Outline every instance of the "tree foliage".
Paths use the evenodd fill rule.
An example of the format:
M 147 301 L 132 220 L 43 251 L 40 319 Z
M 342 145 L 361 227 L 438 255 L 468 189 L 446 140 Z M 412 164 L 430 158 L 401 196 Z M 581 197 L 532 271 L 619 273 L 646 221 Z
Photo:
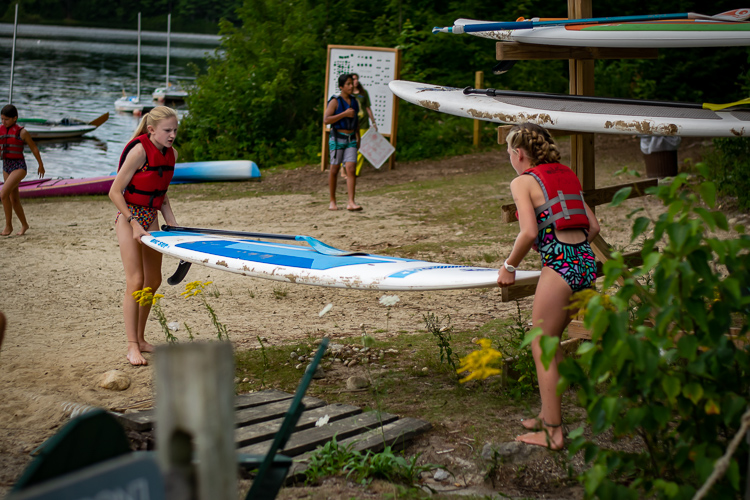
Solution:
M 723 213 L 714 209 L 717 189 L 712 181 L 690 183 L 686 174 L 681 174 L 670 183 L 649 189 L 668 209 L 657 217 L 646 216 L 640 208 L 633 213 L 632 239 L 644 237 L 642 255 L 644 264 L 630 272 L 619 254 L 605 264 L 604 290 L 623 280 L 611 296 L 592 292 L 581 298 L 585 306 L 585 324 L 592 334 L 591 341 L 581 345 L 575 358 L 567 359 L 560 365 L 561 387 L 576 386 L 580 403 L 585 409 L 594 435 L 612 431 L 616 441 L 637 438 L 645 445 L 644 451 L 623 451 L 602 447 L 582 437 L 582 429 L 572 432 L 571 454 L 583 449 L 590 468 L 582 475 L 587 497 L 610 498 L 690 498 L 713 471 L 714 464 L 739 428 L 741 416 L 747 407 L 750 388 L 750 351 L 747 346 L 748 321 L 750 310 L 750 240 L 741 226 L 730 228 Z M 747 469 L 748 444 L 744 443 L 733 458 L 725 476 L 713 489 L 718 498 L 739 498 L 741 472 Z
M 474 71 L 485 71 L 485 86 L 548 92 L 568 92 L 568 61 L 524 61 L 502 76 L 491 75 L 491 68 L 497 63 L 493 41 L 470 36 L 432 35 L 431 27 L 450 25 L 455 18 L 508 19 L 538 15 L 564 17 L 567 11 L 566 3 L 548 4 L 533 0 L 501 4 L 480 0 L 463 2 L 412 0 L 390 0 L 383 3 L 291 0 L 281 3 L 270 0 L 247 0 L 237 12 L 238 23 L 222 23 L 223 55 L 212 58 L 206 73 L 200 76 L 189 101 L 192 113 L 182 125 L 180 145 L 187 158 L 199 160 L 250 156 L 264 166 L 293 160 L 316 161 L 320 152 L 326 55 L 328 44 L 398 47 L 402 50 L 402 79 L 461 87 L 474 84 Z M 657 60 L 601 60 L 596 65 L 597 91 L 599 95 L 676 100 L 725 102 L 735 96 L 739 99 L 750 78 L 747 49 L 741 48 L 719 49 L 663 50 Z M 399 118 L 398 156 L 402 161 L 465 152 L 471 150 L 472 121 L 434 112 L 402 102 Z M 622 15 L 640 13 L 692 11 L 715 13 L 735 7 L 722 0 L 713 4 L 666 1 L 644 7 L 638 2 L 597 2 L 595 15 Z M 492 127 L 485 127 L 489 144 Z

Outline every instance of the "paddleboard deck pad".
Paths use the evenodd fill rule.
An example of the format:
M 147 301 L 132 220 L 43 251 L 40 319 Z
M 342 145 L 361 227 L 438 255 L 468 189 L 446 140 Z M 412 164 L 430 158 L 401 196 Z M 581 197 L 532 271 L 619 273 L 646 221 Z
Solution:
M 562 96 L 558 98 L 536 98 L 524 96 L 492 96 L 472 94 L 465 95 L 462 89 L 408 81 L 394 80 L 389 83 L 390 90 L 399 97 L 413 104 L 452 115 L 504 124 L 535 123 L 548 129 L 594 133 L 698 137 L 738 137 L 750 135 L 750 109 L 730 109 L 719 111 L 663 105 L 633 104 L 590 102 L 581 99 L 569 100 Z
M 440 290 L 497 287 L 498 269 L 457 265 L 367 254 L 339 256 L 324 255 L 306 246 L 261 241 L 252 239 L 228 238 L 194 233 L 157 231 L 141 238 L 143 243 L 161 253 L 188 262 L 247 276 L 299 284 L 364 290 L 405 291 Z M 536 271 L 516 271 L 516 284 L 535 284 L 540 273 Z

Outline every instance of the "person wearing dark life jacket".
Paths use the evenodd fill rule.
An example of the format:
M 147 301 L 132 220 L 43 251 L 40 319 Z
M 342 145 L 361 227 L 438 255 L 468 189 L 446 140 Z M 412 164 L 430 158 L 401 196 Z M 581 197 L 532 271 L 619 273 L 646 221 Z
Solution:
M 329 101 L 324 114 L 324 123 L 331 126 L 329 142 L 330 156 L 329 189 L 330 198 L 329 210 L 338 210 L 336 199 L 337 180 L 340 167 L 343 163 L 347 173 L 346 179 L 348 196 L 347 211 L 359 211 L 363 208 L 355 203 L 356 176 L 355 172 L 360 138 L 358 120 L 359 105 L 356 98 L 352 97 L 353 87 L 353 80 L 351 74 L 341 74 L 338 79 L 340 95 L 332 97 Z
M 125 274 L 126 286 L 123 304 L 125 329 L 128 343 L 127 359 L 134 366 L 149 364 L 142 354 L 153 352 L 154 346 L 145 341 L 145 328 L 151 306 L 140 306 L 133 297 L 133 292 L 149 287 L 154 294 L 161 284 L 161 272 L 162 254 L 140 243 L 141 237 L 159 229 L 159 224 L 157 211 L 161 211 L 166 224 L 177 225 L 167 194 L 167 189 L 173 176 L 177 153 L 172 146 L 176 136 L 178 121 L 176 112 L 167 106 L 159 106 L 143 116 L 132 138 L 125 147 L 121 156 L 117 174 L 108 195 L 118 210 L 115 227 Z
M 535 295 L 532 310 L 532 326 L 541 328 L 543 335 L 560 337 L 575 313 L 567 308 L 574 293 L 594 286 L 596 278 L 596 261 L 590 244 L 599 232 L 599 224 L 594 214 L 584 201 L 580 183 L 575 173 L 568 167 L 559 163 L 560 154 L 552 138 L 546 130 L 536 124 L 524 123 L 513 127 L 506 138 L 511 164 L 518 175 L 510 184 L 511 192 L 518 211 L 520 230 L 510 254 L 499 271 L 497 281 L 500 286 L 509 286 L 515 283 L 515 270 L 532 247 L 540 253 L 543 265 Z M 522 420 L 521 425 L 531 432 L 518 436 L 517 441 L 558 450 L 564 447 L 561 407 L 561 396 L 557 394 L 557 385 L 560 377 L 558 367 L 563 355 L 559 347 L 547 370 L 541 361 L 540 337 L 536 337 L 532 343 L 532 352 L 536 368 L 541 399 L 541 409 L 536 418 Z
M 18 112 L 15 106 L 8 104 L 0 110 L 0 118 L 2 122 L 0 126 L 0 145 L 3 164 L 3 175 L 4 183 L 0 191 L 0 196 L 5 216 L 5 226 L 0 236 L 8 236 L 13 232 L 12 216 L 14 210 L 21 224 L 21 228 L 17 235 L 23 235 L 30 228 L 20 201 L 19 184 L 27 174 L 27 168 L 23 154 L 24 144 L 28 145 L 38 164 L 38 174 L 40 179 L 44 176 L 45 171 L 39 150 L 28 132 L 16 123 L 18 119 Z

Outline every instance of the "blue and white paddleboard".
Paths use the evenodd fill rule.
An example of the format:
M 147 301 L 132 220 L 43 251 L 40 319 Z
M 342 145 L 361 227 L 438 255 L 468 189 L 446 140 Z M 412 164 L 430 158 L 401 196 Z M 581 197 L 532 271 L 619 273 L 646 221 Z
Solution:
M 260 170 L 255 162 L 247 160 L 229 160 L 225 161 L 208 161 L 177 163 L 175 166 L 174 174 L 172 182 L 176 183 L 193 182 L 217 182 L 249 180 L 254 179 L 259 180 L 261 176 Z
M 325 255 L 305 246 L 245 239 L 228 238 L 194 233 L 157 231 L 141 238 L 144 244 L 162 253 L 184 261 L 247 276 L 308 285 L 367 290 L 402 291 L 436 290 L 497 287 L 498 269 L 456 265 L 368 254 L 339 256 Z M 516 284 L 534 284 L 538 279 L 539 271 L 516 271 Z

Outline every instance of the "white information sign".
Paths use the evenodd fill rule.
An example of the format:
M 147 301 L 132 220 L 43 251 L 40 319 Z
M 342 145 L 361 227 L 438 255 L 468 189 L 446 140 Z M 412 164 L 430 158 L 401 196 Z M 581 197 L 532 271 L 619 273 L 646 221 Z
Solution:
M 390 81 L 397 79 L 397 52 L 393 49 L 376 50 L 364 48 L 329 46 L 329 57 L 328 80 L 326 84 L 326 103 L 333 96 L 339 94 L 338 77 L 345 73 L 355 73 L 359 75 L 361 84 L 368 93 L 371 103 L 371 109 L 381 133 L 389 136 L 392 132 L 395 101 L 395 97 L 388 87 Z
M 378 133 L 374 128 L 370 128 L 361 138 L 359 152 L 378 170 L 382 165 L 393 153 L 395 149 L 388 140 Z

